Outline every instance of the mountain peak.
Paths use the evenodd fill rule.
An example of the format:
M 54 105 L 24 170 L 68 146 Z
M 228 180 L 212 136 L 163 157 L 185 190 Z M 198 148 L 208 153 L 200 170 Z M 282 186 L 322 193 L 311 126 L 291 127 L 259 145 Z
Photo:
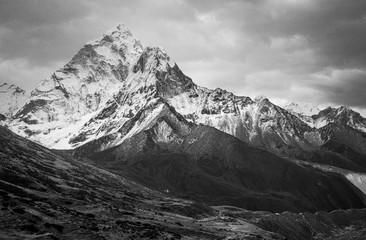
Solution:
M 347 111 L 352 111 L 352 109 L 348 106 L 343 105 L 339 107 L 339 111 L 344 111 L 349 112 Z
M 129 28 L 123 24 L 118 24 L 116 27 L 109 30 L 103 35 L 106 36 L 120 35 L 133 37 L 133 35 Z
M 110 44 L 114 45 L 118 48 L 116 49 L 125 48 L 131 48 L 139 50 L 137 51 L 142 51 L 143 47 L 141 43 L 133 34 L 128 27 L 123 24 L 120 24 L 115 27 L 109 30 L 100 38 L 87 42 L 86 45 L 90 45 L 94 46 Z
M 255 97 L 254 101 L 257 102 L 268 101 L 268 98 L 267 97 L 263 95 L 258 95 L 260 96 Z
M 132 34 L 129 28 L 125 25 L 121 23 L 117 25 L 115 29 L 121 32 L 124 32 L 132 35 Z
M 0 91 L 3 92 L 10 91 L 18 93 L 25 93 L 25 91 L 19 87 L 13 84 L 9 84 L 5 82 L 1 84 L 0 85 Z
M 349 107 L 344 105 L 337 108 L 335 108 L 329 107 L 321 111 L 316 115 L 311 116 L 317 124 L 315 125 L 319 128 L 324 126 L 330 123 L 337 124 L 339 124 L 343 126 L 348 126 L 353 128 L 362 132 L 366 132 L 366 119 L 360 115 L 360 114 Z
M 293 102 L 284 106 L 283 107 L 283 108 L 292 113 L 297 115 L 310 116 L 317 114 L 320 112 L 320 109 L 316 106 L 309 103 L 304 102 L 296 103 Z

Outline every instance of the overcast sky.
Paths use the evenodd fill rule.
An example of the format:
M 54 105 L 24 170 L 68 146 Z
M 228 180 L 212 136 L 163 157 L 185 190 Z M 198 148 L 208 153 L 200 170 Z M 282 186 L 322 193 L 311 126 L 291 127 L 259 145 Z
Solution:
M 291 101 L 308 102 L 323 106 L 328 105 L 350 105 L 366 115 L 366 0 L 191 0 L 133 0 L 129 1 L 111 0 L 95 1 L 57 0 L 0 0 L 0 82 L 14 83 L 27 90 L 33 89 L 40 80 L 46 78 L 69 61 L 76 52 L 89 40 L 95 39 L 119 23 L 124 23 L 145 46 L 162 46 L 186 74 L 197 84 L 211 88 L 221 87 L 240 95 L 255 97 L 262 94 L 277 104 Z

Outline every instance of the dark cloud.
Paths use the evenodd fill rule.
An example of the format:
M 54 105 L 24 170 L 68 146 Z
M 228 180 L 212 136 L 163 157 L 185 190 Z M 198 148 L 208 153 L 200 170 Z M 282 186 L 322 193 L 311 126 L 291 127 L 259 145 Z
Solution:
M 364 67 L 366 63 L 366 51 L 361 51 L 366 48 L 366 42 L 362 40 L 366 38 L 366 1 L 360 0 L 349 1 L 339 0 L 310 1 L 302 0 L 297 1 L 268 1 L 264 4 L 258 4 L 253 6 L 249 14 L 243 14 L 242 19 L 242 26 L 243 32 L 249 32 L 258 39 L 264 41 L 268 41 L 274 37 L 281 37 L 302 36 L 308 40 L 309 48 L 313 49 L 318 55 L 316 61 L 319 68 L 324 67 L 340 67 L 344 68 L 355 67 Z
M 75 29 L 73 25 L 75 21 L 82 20 L 90 10 L 81 2 L 68 0 L 64 1 L 36 0 L 23 1 L 19 0 L 2 0 L 0 3 L 0 57 L 7 59 L 25 58 L 30 60 L 30 64 L 41 66 L 51 61 L 57 61 L 64 60 L 71 57 L 77 49 L 72 46 L 80 45 L 80 41 L 79 37 L 72 37 L 80 34 L 80 29 Z
M 329 101 L 339 105 L 346 105 L 361 108 L 366 108 L 366 96 L 365 92 L 366 88 L 366 71 L 354 69 L 348 70 L 331 70 L 328 74 L 318 75 L 317 77 L 318 81 L 314 83 L 314 88 L 317 88 L 323 94 L 323 98 Z
M 68 0 L 62 1 L 40 0 L 29 0 L 25 1 L 19 0 L 2 0 L 0 3 L 0 24 L 3 26 L 20 30 L 23 30 L 28 27 L 38 27 L 44 25 L 54 25 L 66 22 L 76 18 L 79 18 L 85 15 L 86 7 L 83 3 L 83 1 L 76 1 Z

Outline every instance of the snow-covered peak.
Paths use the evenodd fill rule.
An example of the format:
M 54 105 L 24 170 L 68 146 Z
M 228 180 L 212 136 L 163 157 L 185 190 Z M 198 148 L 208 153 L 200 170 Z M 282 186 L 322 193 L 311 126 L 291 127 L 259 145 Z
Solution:
M 311 116 L 319 113 L 320 111 L 320 109 L 316 106 L 313 105 L 309 103 L 292 103 L 285 105 L 283 108 L 292 113 L 293 113 L 305 116 Z
M 11 92 L 16 93 L 14 92 L 21 93 L 21 92 L 25 93 L 25 91 L 17 86 L 13 84 L 3 83 L 4 84 L 0 84 L 0 92 L 4 93 L 5 92 Z
M 136 51 L 141 53 L 143 49 L 143 47 L 140 41 L 136 39 L 136 38 L 129 29 L 125 25 L 121 24 L 118 25 L 118 26 L 108 31 L 100 38 L 87 42 L 86 45 L 93 45 L 91 46 L 100 45 L 110 44 L 114 45 L 117 50 L 121 50 L 125 51 L 128 50 L 130 51 L 134 49 Z
M 268 101 L 268 98 L 267 97 L 263 95 L 258 95 L 260 96 L 256 96 L 254 100 L 256 102 Z
M 351 113 L 353 110 L 348 106 L 343 105 L 339 107 L 338 110 L 340 112 Z
M 26 92 L 24 90 L 13 84 L 3 83 L 4 84 L 0 84 L 0 114 L 2 114 L 6 116 L 7 117 L 12 117 L 19 109 L 21 107 L 24 105 L 28 96 Z
M 321 111 L 316 115 L 312 116 L 317 127 L 319 128 L 331 123 L 339 124 L 344 126 L 348 126 L 360 131 L 365 132 L 366 132 L 366 119 L 357 112 L 351 109 L 350 107 L 346 106 L 341 106 L 337 108 L 335 108 L 329 107 Z
M 121 23 L 119 24 L 114 28 L 106 32 L 106 35 L 110 35 L 116 32 L 120 32 L 122 34 L 128 35 L 132 36 L 132 33 L 129 28 L 125 25 Z
M 75 56 L 63 67 L 55 72 L 48 78 L 41 81 L 37 87 L 33 91 L 28 103 L 17 113 L 16 120 L 12 122 L 12 130 L 20 134 L 50 147 L 62 139 L 66 139 L 78 129 L 96 113 L 110 99 L 124 87 L 128 78 L 132 73 L 132 69 L 138 59 L 143 51 L 142 45 L 125 26 L 119 25 L 114 29 L 110 30 L 99 39 L 89 42 L 83 46 Z

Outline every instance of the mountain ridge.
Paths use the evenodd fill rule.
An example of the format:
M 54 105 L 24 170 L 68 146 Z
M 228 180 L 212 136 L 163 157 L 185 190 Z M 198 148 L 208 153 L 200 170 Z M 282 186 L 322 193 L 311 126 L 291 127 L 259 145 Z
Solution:
M 320 128 L 314 128 L 308 121 L 329 123 L 333 121 L 323 120 L 324 110 L 320 111 L 318 118 L 297 114 L 293 111 L 288 111 L 272 103 L 266 98 L 252 100 L 248 97 L 235 95 L 219 88 L 212 90 L 197 85 L 180 70 L 178 66 L 161 47 L 143 47 L 126 26 L 119 25 L 98 39 L 89 42 L 62 68 L 54 73 L 49 79 L 43 80 L 33 92 L 27 104 L 17 112 L 13 120 L 8 122 L 9 127 L 15 132 L 49 147 L 59 149 L 74 149 L 95 140 L 118 133 L 120 128 L 146 106 L 157 99 L 162 98 L 186 119 L 194 123 L 208 125 L 230 134 L 253 146 L 265 149 L 282 156 L 300 158 L 306 158 L 310 152 L 318 149 L 330 139 L 319 129 L 324 125 L 318 124 Z M 361 131 L 364 125 L 357 125 L 356 131 Z M 364 120 L 361 116 L 357 118 L 363 124 Z M 121 142 L 115 142 L 108 145 L 110 147 Z M 355 115 L 348 111 L 350 118 Z

